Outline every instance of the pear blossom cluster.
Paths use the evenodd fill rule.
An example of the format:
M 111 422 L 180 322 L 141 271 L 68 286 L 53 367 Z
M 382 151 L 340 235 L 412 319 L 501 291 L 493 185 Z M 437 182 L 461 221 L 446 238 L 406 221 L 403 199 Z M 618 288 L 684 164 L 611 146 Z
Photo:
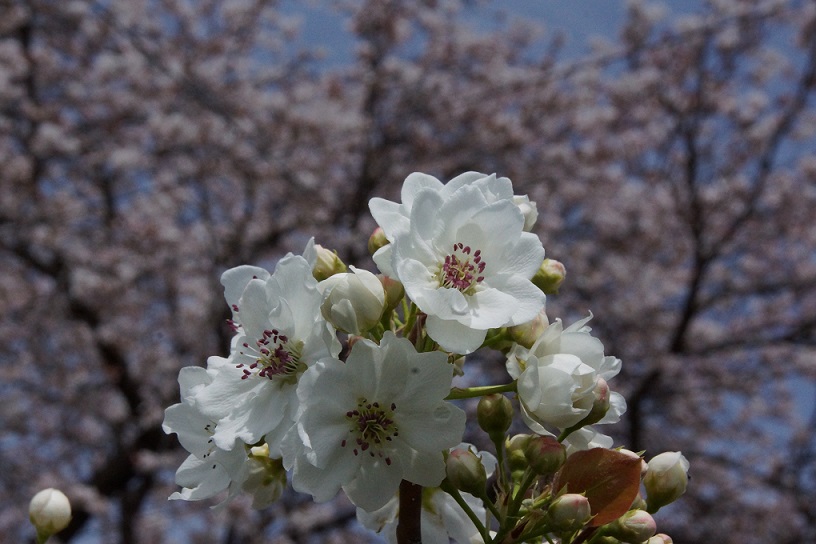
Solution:
M 186 367 L 178 374 L 182 401 L 166 409 L 163 430 L 175 434 L 189 455 L 175 474 L 180 489 L 170 499 L 195 500 L 218 498 L 221 505 L 240 494 L 250 494 L 256 509 L 276 501 L 288 485 L 322 503 L 343 492 L 357 508 L 359 522 L 393 542 L 465 543 L 510 542 L 580 542 L 597 533 L 611 542 L 668 542 L 658 535 L 651 514 L 685 492 L 689 462 L 677 451 L 645 463 L 639 454 L 612 448 L 614 441 L 596 426 L 617 422 L 626 409 L 625 400 L 608 384 L 621 370 L 621 360 L 608 355 L 587 324 L 592 315 L 566 327 L 546 317 L 546 296 L 557 292 L 566 272 L 562 264 L 546 257 L 541 241 L 532 231 L 538 217 L 535 202 L 514 193 L 510 179 L 468 171 L 445 183 L 428 174 L 412 173 L 403 184 L 400 204 L 375 197 L 369 207 L 379 226 L 368 243 L 380 274 L 344 264 L 335 253 L 309 241 L 301 255 L 287 254 L 271 271 L 244 265 L 224 272 L 222 282 L 234 333 L 227 357 L 210 356 L 205 367 Z M 506 356 L 507 383 L 465 388 L 453 387 L 453 376 L 467 372 L 466 357 L 480 349 L 498 349 Z M 479 397 L 478 424 L 493 444 L 493 453 L 463 443 L 468 416 L 457 401 Z M 527 426 L 530 433 L 507 435 L 516 414 Z M 641 478 L 648 497 L 640 498 Z M 595 480 L 613 485 L 590 485 Z

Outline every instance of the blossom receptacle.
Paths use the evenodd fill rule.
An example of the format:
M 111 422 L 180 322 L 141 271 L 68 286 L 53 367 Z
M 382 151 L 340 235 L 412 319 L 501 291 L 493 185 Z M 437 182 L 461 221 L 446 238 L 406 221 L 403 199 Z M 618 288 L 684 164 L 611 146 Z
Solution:
M 633 544 L 642 544 L 656 534 L 656 522 L 648 512 L 638 509 L 628 511 L 622 516 L 613 522 L 605 526 L 603 530 L 605 535 L 613 537 L 624 543 Z
M 324 318 L 331 323 L 339 330 L 352 334 L 359 335 L 373 328 L 379 321 L 385 307 L 386 300 L 383 285 L 374 274 L 365 270 L 351 267 L 351 272 L 336 274 L 319 283 L 319 289 L 324 293 L 324 299 L 320 309 Z
M 52 488 L 47 488 L 36 493 L 29 503 L 29 519 L 36 529 L 39 542 L 43 542 L 52 535 L 66 528 L 71 520 L 71 505 L 66 495 L 59 490 Z
M 557 294 L 559 289 L 565 278 L 566 274 L 566 270 L 563 264 L 557 260 L 546 258 L 543 262 L 540 267 L 531 280 L 540 290 L 546 294 Z
M 495 441 L 499 440 L 509 428 L 512 423 L 513 415 L 512 402 L 502 394 L 493 394 L 482 397 L 479 402 L 477 408 L 477 419 L 480 427 Z
M 553 436 L 532 436 L 527 442 L 524 448 L 524 455 L 531 469 L 538 474 L 543 475 L 553 474 L 563 465 L 567 458 L 565 446 L 559 442 Z
M 459 490 L 477 496 L 481 496 L 485 493 L 485 489 L 487 477 L 485 468 L 478 456 L 467 448 L 457 448 L 451 450 L 446 459 L 446 477 L 449 483 Z
M 662 507 L 673 502 L 685 492 L 688 480 L 689 461 L 679 452 L 664 452 L 651 459 L 648 463 L 648 469 L 642 480 L 647 493 L 648 511 L 654 513 Z
M 347 268 L 335 251 L 326 248 L 316 243 L 314 247 L 317 255 L 317 259 L 313 269 L 313 275 L 316 280 L 322 281 L 336 274 L 347 272 Z
M 567 493 L 556 498 L 550 505 L 547 511 L 551 525 L 558 531 L 572 531 L 580 529 L 591 518 L 591 509 L 589 501 L 584 495 L 571 493 Z

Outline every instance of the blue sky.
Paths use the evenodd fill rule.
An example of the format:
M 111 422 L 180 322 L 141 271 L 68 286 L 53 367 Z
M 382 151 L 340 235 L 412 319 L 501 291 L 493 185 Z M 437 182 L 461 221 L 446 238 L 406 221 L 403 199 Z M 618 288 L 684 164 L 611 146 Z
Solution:
M 543 26 L 549 36 L 561 31 L 567 40 L 562 55 L 567 58 L 575 58 L 585 52 L 592 36 L 600 36 L 614 41 L 625 19 L 627 0 L 489 0 L 480 2 L 478 6 L 467 8 L 466 18 L 475 26 L 494 27 L 499 13 L 504 12 L 509 19 L 514 17 Z M 319 46 L 325 50 L 325 63 L 331 66 L 341 65 L 350 61 L 353 55 L 353 44 L 350 40 L 342 18 L 335 13 L 330 0 L 315 0 L 311 1 L 285 0 L 283 6 L 285 12 L 301 19 L 302 45 Z M 656 3 L 665 7 L 670 17 L 700 10 L 703 0 L 674 0 L 670 2 Z

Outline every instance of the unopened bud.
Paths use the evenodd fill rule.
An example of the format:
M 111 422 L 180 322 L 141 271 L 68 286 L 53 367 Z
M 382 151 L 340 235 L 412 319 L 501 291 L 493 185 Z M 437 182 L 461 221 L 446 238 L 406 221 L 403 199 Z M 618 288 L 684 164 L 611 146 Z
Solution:
M 319 283 L 319 287 L 324 294 L 324 300 L 321 306 L 321 311 L 325 319 L 332 323 L 337 329 L 350 334 L 359 335 L 369 330 L 379 322 L 385 305 L 385 295 L 382 284 L 375 275 L 368 271 L 351 267 L 352 272 L 336 274 Z
M 543 475 L 553 474 L 565 463 L 567 455 L 565 446 L 559 442 L 553 436 L 532 436 L 527 443 L 524 449 L 524 453 L 530 468 L 538 474 Z
M 552 259 L 545 259 L 538 271 L 531 280 L 540 290 L 546 294 L 557 294 L 560 286 L 563 282 L 565 278 L 566 272 L 564 265 L 560 262 Z
M 528 442 L 533 436 L 529 434 L 518 434 L 505 440 L 505 447 L 507 454 L 508 465 L 511 472 L 523 472 L 529 466 L 524 451 Z
M 368 242 L 368 252 L 372 255 L 378 250 L 388 244 L 390 244 L 382 228 L 381 227 L 377 227 L 370 236 Z
M 547 511 L 551 523 L 554 529 L 558 531 L 575 531 L 581 528 L 591 518 L 591 509 L 589 501 L 584 495 L 571 493 L 567 493 L 558 497 L 552 502 Z
M 514 195 L 512 200 L 524 217 L 524 224 L 523 229 L 526 233 L 531 231 L 538 217 L 537 206 L 535 202 L 530 200 L 527 195 Z
M 645 544 L 673 544 L 673 539 L 669 536 L 663 533 L 660 533 L 650 538 Z
M 68 498 L 60 490 L 49 488 L 36 493 L 29 503 L 29 517 L 31 522 L 37 530 L 38 542 L 44 542 L 52 535 L 66 528 L 71 520 L 71 507 Z
M 688 479 L 689 461 L 679 452 L 664 452 L 651 459 L 648 464 L 648 470 L 642 480 L 647 493 L 648 510 L 653 513 L 662 507 L 673 502 L 683 494 L 686 490 Z
M 395 309 L 402 300 L 404 298 L 405 292 L 403 284 L 397 280 L 379 273 L 377 276 L 381 283 L 385 294 L 385 307 L 384 311 L 389 312 Z
M 313 269 L 313 277 L 319 281 L 322 281 L 336 274 L 347 272 L 347 268 L 335 251 L 330 250 L 318 244 L 314 246 L 317 256 L 317 260 Z
M 509 428 L 512 423 L 513 415 L 513 410 L 511 401 L 502 394 L 493 394 L 482 397 L 479 402 L 477 408 L 477 418 L 479 426 L 494 440 L 498 440 Z
M 613 522 L 604 527 L 604 534 L 616 538 L 620 541 L 629 544 L 641 544 L 656 534 L 656 524 L 652 516 L 647 512 L 643 510 L 630 510 Z
M 632 458 L 637 458 L 641 460 L 641 478 L 645 475 L 648 469 L 648 465 L 641 455 L 625 448 L 619 448 L 617 451 L 628 456 Z
M 482 496 L 485 492 L 486 483 L 487 477 L 485 468 L 478 456 L 467 448 L 457 448 L 450 451 L 446 459 L 446 474 L 448 482 L 457 489 L 471 494 L 477 496 Z
M 549 320 L 544 309 L 532 320 L 525 323 L 506 328 L 513 341 L 521 345 L 526 348 L 530 349 L 538 338 L 542 335 L 549 325 Z

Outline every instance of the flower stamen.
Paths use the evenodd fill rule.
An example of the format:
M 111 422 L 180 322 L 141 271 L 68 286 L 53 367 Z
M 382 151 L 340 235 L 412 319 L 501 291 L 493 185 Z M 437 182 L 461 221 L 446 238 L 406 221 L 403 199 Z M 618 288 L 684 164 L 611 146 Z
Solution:
M 287 336 L 276 329 L 264 331 L 262 337 L 256 341 L 254 346 L 244 341 L 243 346 L 246 350 L 239 354 L 255 358 L 254 362 L 248 365 L 240 363 L 235 367 L 244 369 L 242 379 L 246 379 L 253 375 L 260 377 L 265 377 L 271 380 L 289 381 L 299 373 L 305 370 L 306 366 L 300 360 L 303 346 L 301 342 L 296 343 L 290 342 Z
M 351 426 L 349 431 L 354 437 L 352 441 L 354 446 L 353 451 L 355 456 L 367 451 L 371 457 L 379 457 L 384 459 L 387 465 L 391 464 L 391 457 L 385 456 L 380 450 L 400 434 L 393 418 L 397 406 L 392 402 L 389 408 L 384 408 L 377 402 L 370 403 L 364 398 L 360 398 L 356 409 L 347 411 L 345 415 Z M 341 441 L 341 447 L 346 447 L 349 441 L 345 439 Z
M 453 251 L 444 257 L 444 262 L 440 264 L 440 269 L 437 275 L 439 279 L 440 287 L 456 289 L 465 293 L 472 291 L 475 286 L 484 280 L 483 274 L 486 264 L 482 259 L 481 250 L 477 249 L 473 251 L 471 247 L 458 242 L 453 245 Z

